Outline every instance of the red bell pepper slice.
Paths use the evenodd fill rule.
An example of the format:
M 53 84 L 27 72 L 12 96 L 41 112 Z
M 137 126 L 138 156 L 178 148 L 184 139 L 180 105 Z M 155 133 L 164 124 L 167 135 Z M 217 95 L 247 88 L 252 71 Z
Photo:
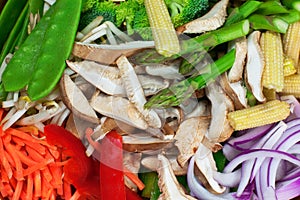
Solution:
M 99 183 L 99 171 L 97 170 L 99 166 L 99 162 L 95 160 L 91 157 L 87 157 L 85 153 L 86 149 L 80 140 L 73 135 L 73 134 L 62 127 L 52 124 L 50 124 L 45 126 L 44 130 L 46 137 L 47 142 L 50 144 L 62 147 L 63 151 L 61 152 L 68 157 L 68 160 L 64 166 L 64 179 L 75 187 L 78 192 L 82 197 L 86 197 L 88 199 L 100 199 Z
M 124 180 L 123 165 L 122 137 L 116 131 L 112 131 L 106 135 L 101 141 L 100 168 L 100 190 L 101 200 L 126 200 L 126 196 Z

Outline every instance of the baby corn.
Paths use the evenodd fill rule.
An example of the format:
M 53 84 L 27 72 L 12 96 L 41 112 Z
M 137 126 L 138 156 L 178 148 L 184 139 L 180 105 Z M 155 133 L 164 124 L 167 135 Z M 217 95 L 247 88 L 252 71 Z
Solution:
M 284 79 L 284 88 L 281 94 L 286 95 L 293 95 L 297 98 L 300 98 L 300 74 L 293 74 L 295 75 L 287 76 Z
M 276 33 L 271 31 L 267 31 L 263 33 L 262 33 L 260 41 L 261 48 L 264 56 L 265 62 L 264 70 L 262 79 L 262 83 L 265 88 L 269 89 L 273 89 L 277 92 L 278 92 L 282 91 L 284 82 L 283 61 L 284 60 L 282 43 L 280 33 Z
M 242 130 L 256 127 L 277 122 L 286 118 L 290 113 L 290 108 L 288 103 L 281 101 L 277 100 L 273 100 L 268 102 L 244 109 L 235 111 L 228 113 L 228 119 L 232 127 L 236 130 Z
M 300 45 L 300 21 L 294 23 L 289 25 L 287 32 L 284 36 L 283 39 L 284 53 L 293 60 L 293 61 L 298 73 L 300 73 L 299 59 Z
M 175 29 L 172 22 L 166 5 L 164 1 L 165 0 L 146 0 L 144 1 L 149 21 L 152 32 L 153 38 L 155 43 L 155 47 L 158 53 L 164 56 L 169 57 L 180 52 L 180 46 L 178 37 L 177 37 Z
M 284 60 L 283 69 L 284 67 L 284 77 L 287 76 L 289 76 L 296 73 L 297 71 L 295 67 L 294 63 L 292 59 L 288 57 L 285 57 Z

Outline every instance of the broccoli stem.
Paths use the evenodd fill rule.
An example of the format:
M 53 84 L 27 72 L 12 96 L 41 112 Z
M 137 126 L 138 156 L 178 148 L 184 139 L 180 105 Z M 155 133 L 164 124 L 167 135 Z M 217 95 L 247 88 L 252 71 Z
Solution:
M 282 4 L 287 7 L 289 8 L 296 9 L 294 10 L 300 11 L 300 0 L 282 0 Z
M 282 20 L 288 23 L 289 24 L 295 23 L 296 22 L 300 20 L 300 12 L 299 12 L 296 10 L 293 9 L 291 10 L 287 13 L 276 15 L 278 16 L 274 17 Z
M 207 51 L 211 49 L 211 48 L 221 44 L 244 36 L 248 34 L 249 32 L 249 22 L 248 20 L 245 20 L 238 22 L 229 26 L 223 27 L 219 29 L 212 31 L 206 33 L 191 39 L 182 42 L 182 46 L 181 55 L 195 51 L 205 50 Z
M 160 55 L 153 49 L 142 52 L 135 55 L 134 58 L 136 62 L 145 64 L 150 63 L 158 63 L 167 61 L 175 59 L 181 57 L 186 54 L 203 51 L 207 51 L 214 47 L 218 45 L 244 36 L 249 33 L 249 20 L 244 20 L 226 27 L 223 27 L 219 29 L 212 31 L 206 33 L 191 39 L 185 40 L 181 42 L 181 49 L 180 53 L 168 58 Z
M 257 1 L 253 0 L 249 0 L 247 1 L 239 7 L 233 9 L 231 13 L 229 15 L 225 23 L 225 26 L 228 26 L 232 24 L 245 19 L 251 14 L 257 10 L 262 3 L 262 2 Z
M 219 75 L 230 69 L 234 62 L 235 58 L 235 49 L 232 49 L 226 54 L 210 65 L 212 71 L 209 73 L 198 75 L 194 77 L 190 77 L 167 88 L 150 98 L 150 100 L 143 106 L 146 108 L 155 108 L 166 107 L 177 106 L 186 100 L 192 95 L 195 90 L 203 88 L 208 83 L 213 80 Z
M 263 30 L 261 29 L 273 31 L 281 33 L 286 33 L 288 27 L 288 23 L 285 21 L 279 18 L 276 18 L 276 16 L 266 16 L 257 14 L 253 14 L 247 19 L 250 21 L 251 27 L 255 30 Z

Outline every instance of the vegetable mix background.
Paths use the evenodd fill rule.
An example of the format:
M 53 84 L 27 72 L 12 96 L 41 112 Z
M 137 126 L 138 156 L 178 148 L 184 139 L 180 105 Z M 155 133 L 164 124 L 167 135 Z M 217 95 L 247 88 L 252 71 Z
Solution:
M 300 195 L 300 74 L 300 0 L 249 0 L 245 1 L 225 0 L 56 0 L 0 0 L 0 103 L 0 199 L 89 199 L 118 200 L 161 199 L 165 200 L 182 199 L 224 200 L 233 199 L 297 199 Z

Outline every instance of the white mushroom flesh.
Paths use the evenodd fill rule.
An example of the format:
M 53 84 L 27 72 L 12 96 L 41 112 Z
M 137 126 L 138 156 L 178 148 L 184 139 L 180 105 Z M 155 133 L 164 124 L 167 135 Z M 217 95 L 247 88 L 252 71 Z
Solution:
M 260 34 L 262 34 L 258 31 L 253 31 L 248 37 L 248 51 L 246 67 L 245 72 L 245 78 L 247 83 L 255 98 L 260 102 L 264 102 L 266 99 L 263 94 L 262 77 L 263 72 L 264 68 L 264 58 L 261 49 L 259 45 Z
M 172 199 L 181 200 L 196 200 L 195 198 L 189 195 L 185 194 L 184 190 L 183 189 L 178 182 L 172 169 L 169 161 L 164 155 L 160 154 L 158 155 L 159 165 L 159 166 L 157 170 L 159 178 L 158 184 L 162 193 L 159 197 L 158 199 L 161 200 L 174 200 Z
M 151 127 L 158 128 L 162 127 L 161 121 L 158 115 L 154 110 L 150 109 L 144 109 L 144 104 L 146 103 L 146 99 L 144 94 L 143 89 L 140 83 L 132 65 L 131 64 L 127 59 L 125 56 L 122 56 L 116 61 L 121 73 L 122 79 L 124 83 L 129 101 L 133 103 L 137 109 L 142 115 Z

